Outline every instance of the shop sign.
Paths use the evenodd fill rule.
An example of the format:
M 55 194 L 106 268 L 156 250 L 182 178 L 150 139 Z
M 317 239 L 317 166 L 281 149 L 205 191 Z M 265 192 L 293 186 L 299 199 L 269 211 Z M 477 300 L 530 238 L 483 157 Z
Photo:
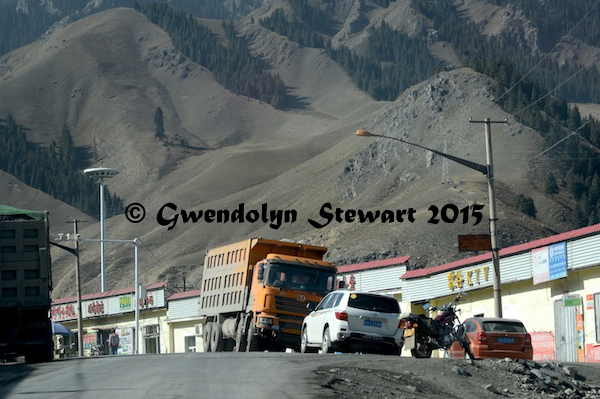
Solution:
M 579 306 L 581 303 L 581 297 L 577 294 L 567 294 L 563 295 L 563 306 L 566 307 Z
M 69 320 L 77 318 L 77 314 L 76 313 L 74 304 L 66 304 L 64 305 L 60 305 L 52 306 L 50 310 L 51 318 L 53 320 Z
M 103 301 L 95 301 L 87 304 L 87 311 L 88 315 L 92 316 L 103 315 L 105 314 L 105 309 L 106 309 Z
M 119 307 L 120 311 L 129 311 L 133 309 L 132 306 L 132 297 L 130 296 L 122 296 L 120 297 L 119 298 Z
M 533 281 L 534 285 L 556 279 L 567 277 L 567 269 L 566 246 L 566 242 L 562 242 L 553 245 L 536 249 L 531 252 L 532 256 L 533 276 Z
M 448 288 L 451 290 L 457 289 L 461 289 L 468 286 L 472 286 L 476 284 L 479 284 L 484 281 L 487 282 L 489 277 L 489 266 L 484 266 L 466 270 L 460 270 L 452 271 L 448 273 Z
M 594 295 L 592 294 L 587 294 L 586 297 L 586 310 L 593 310 L 594 308 Z
M 586 358 L 587 362 L 600 363 L 600 344 L 595 344 L 591 343 L 593 344 L 586 344 Z
M 578 362 L 584 362 L 585 360 L 584 334 L 583 313 L 578 312 L 576 316 L 576 323 L 578 342 Z
M 153 293 L 148 293 L 148 295 L 144 298 L 140 298 L 139 301 L 139 306 L 143 308 L 148 307 L 154 307 L 155 302 Z
M 463 252 L 470 251 L 484 251 L 491 250 L 491 238 L 490 234 L 483 234 L 479 235 L 458 235 L 459 247 L 459 251 Z
M 122 328 L 117 328 L 116 331 L 119 336 L 120 340 L 120 346 L 121 354 L 127 355 L 134 353 L 134 337 L 133 328 L 127 327 Z
M 530 332 L 532 346 L 533 348 L 533 360 L 538 361 L 555 360 L 555 340 L 554 335 L 552 331 L 547 332 Z

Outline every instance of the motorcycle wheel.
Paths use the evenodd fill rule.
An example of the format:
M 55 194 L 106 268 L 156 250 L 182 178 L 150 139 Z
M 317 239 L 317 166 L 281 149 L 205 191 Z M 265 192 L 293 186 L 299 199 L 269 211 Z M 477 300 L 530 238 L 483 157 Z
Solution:
M 432 354 L 432 349 L 429 345 L 422 343 L 416 343 L 415 348 L 411 349 L 411 353 L 413 357 L 418 358 L 430 358 Z
M 465 350 L 465 359 L 469 358 L 467 359 L 475 360 L 475 357 L 470 346 L 470 343 L 467 338 L 466 340 L 462 341 L 465 343 L 461 343 L 461 345 Z
M 475 357 L 473 353 L 470 345 L 470 341 L 464 330 L 465 329 L 459 329 L 458 336 L 458 340 L 460 345 L 465 351 L 465 359 L 468 359 L 475 360 Z

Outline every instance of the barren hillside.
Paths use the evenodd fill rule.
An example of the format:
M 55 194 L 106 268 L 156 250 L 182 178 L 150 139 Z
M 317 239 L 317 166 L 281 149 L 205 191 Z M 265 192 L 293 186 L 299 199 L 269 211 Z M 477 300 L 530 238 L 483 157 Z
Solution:
M 97 161 L 122 170 L 108 185 L 127 203 L 140 202 L 148 211 L 145 221 L 133 225 L 121 214 L 106 222 L 107 238 L 141 239 L 140 266 L 144 285 L 165 279 L 180 285 L 185 270 L 188 284 L 199 285 L 205 249 L 212 246 L 256 236 L 302 240 L 330 247 L 329 259 L 341 264 L 385 255 L 412 255 L 413 265 L 429 266 L 467 256 L 457 251 L 457 234 L 487 233 L 488 198 L 485 175 L 450 162 L 445 174 L 443 160 L 426 151 L 396 142 L 356 137 L 353 132 L 359 128 L 399 138 L 485 164 L 483 124 L 469 124 L 469 119 L 508 119 L 510 123 L 492 126 L 501 247 L 569 229 L 565 216 L 568 199 L 545 197 L 542 186 L 544 174 L 554 166 L 545 157 L 532 158 L 543 151 L 538 134 L 516 123 L 495 105 L 487 88 L 490 79 L 465 68 L 442 73 L 405 91 L 395 102 L 375 102 L 352 84 L 346 74 L 323 51 L 303 47 L 245 20 L 237 27 L 252 39 L 252 50 L 282 77 L 302 107 L 281 111 L 258 101 L 234 95 L 215 82 L 211 73 L 177 53 L 167 35 L 132 9 L 116 9 L 87 17 L 0 59 L 0 118 L 8 114 L 30 129 L 32 140 L 45 144 L 58 139 L 63 123 L 69 126 L 77 146 L 89 148 Z M 159 225 L 156 216 L 165 203 L 174 203 L 179 211 L 257 209 L 296 211 L 297 220 L 274 227 L 268 222 L 184 223 L 181 216 L 174 227 Z M 415 221 L 387 223 L 331 222 L 321 229 L 308 222 L 326 224 L 319 211 L 328 203 L 334 208 L 376 211 L 414 209 Z M 120 244 L 107 244 L 107 288 L 133 286 L 133 248 Z M 485 205 L 483 222 L 428 224 L 430 205 L 466 207 L 475 203 Z M 53 249 L 56 298 L 74 294 L 72 256 Z M 84 293 L 99 291 L 99 244 L 82 245 Z M 62 218 L 69 210 L 50 198 L 11 195 L 11 205 L 28 208 L 56 210 Z M 188 140 L 190 148 L 164 146 L 154 138 L 153 114 L 158 106 L 164 109 L 166 136 Z M 514 211 L 513 203 L 518 193 L 531 196 L 542 211 L 535 220 Z M 99 238 L 99 225 L 90 223 L 82 227 L 82 238 Z M 54 233 L 71 227 L 52 218 Z M 218 35 L 220 24 L 209 24 Z M 163 216 L 171 218 L 177 213 L 169 210 Z M 398 14 L 406 17 L 408 10 L 397 10 Z

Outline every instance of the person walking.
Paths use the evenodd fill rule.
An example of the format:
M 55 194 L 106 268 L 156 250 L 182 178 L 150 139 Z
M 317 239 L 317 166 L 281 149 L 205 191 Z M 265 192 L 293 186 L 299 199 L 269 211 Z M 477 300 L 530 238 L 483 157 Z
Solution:
M 110 354 L 113 355 L 117 355 L 118 353 L 119 341 L 119 336 L 116 332 L 114 328 L 112 328 L 111 331 L 109 338 Z

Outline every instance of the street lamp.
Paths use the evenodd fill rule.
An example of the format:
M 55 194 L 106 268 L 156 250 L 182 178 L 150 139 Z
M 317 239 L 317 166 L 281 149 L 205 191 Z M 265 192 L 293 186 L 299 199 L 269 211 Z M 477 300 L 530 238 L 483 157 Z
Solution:
M 100 179 L 100 224 L 101 234 L 100 238 L 101 242 L 101 292 L 105 292 L 105 279 L 104 238 L 105 231 L 104 224 L 105 217 L 104 214 L 104 180 L 113 177 L 119 173 L 119 170 L 110 168 L 101 167 L 99 168 L 95 168 L 85 169 L 84 172 L 87 176 L 96 179 Z
M 135 289 L 134 293 L 135 297 L 135 331 L 134 350 L 134 354 L 139 354 L 139 346 L 138 339 L 140 334 L 139 331 L 139 320 L 140 306 L 139 301 L 140 297 L 139 276 L 139 239 L 135 238 L 131 240 L 123 239 L 110 239 L 106 240 L 100 239 L 101 240 L 93 239 L 80 239 L 79 237 L 75 237 L 78 242 L 98 242 L 105 243 L 103 242 L 118 243 L 134 243 L 134 272 L 135 274 L 134 279 Z
M 447 154 L 398 138 L 384 135 L 377 135 L 365 130 L 360 129 L 356 131 L 356 136 L 369 137 L 380 137 L 394 140 L 430 151 L 438 155 L 451 160 L 487 175 L 489 196 L 490 218 L 489 226 L 490 230 L 490 238 L 494 276 L 493 285 L 495 317 L 502 318 L 501 287 L 499 260 L 499 250 L 497 242 L 496 217 L 496 207 L 494 189 L 493 161 L 492 154 L 492 146 L 490 128 L 490 123 L 505 123 L 508 121 L 496 122 L 492 122 L 487 118 L 483 121 L 469 121 L 473 123 L 485 123 L 486 152 L 487 166 L 479 164 Z

